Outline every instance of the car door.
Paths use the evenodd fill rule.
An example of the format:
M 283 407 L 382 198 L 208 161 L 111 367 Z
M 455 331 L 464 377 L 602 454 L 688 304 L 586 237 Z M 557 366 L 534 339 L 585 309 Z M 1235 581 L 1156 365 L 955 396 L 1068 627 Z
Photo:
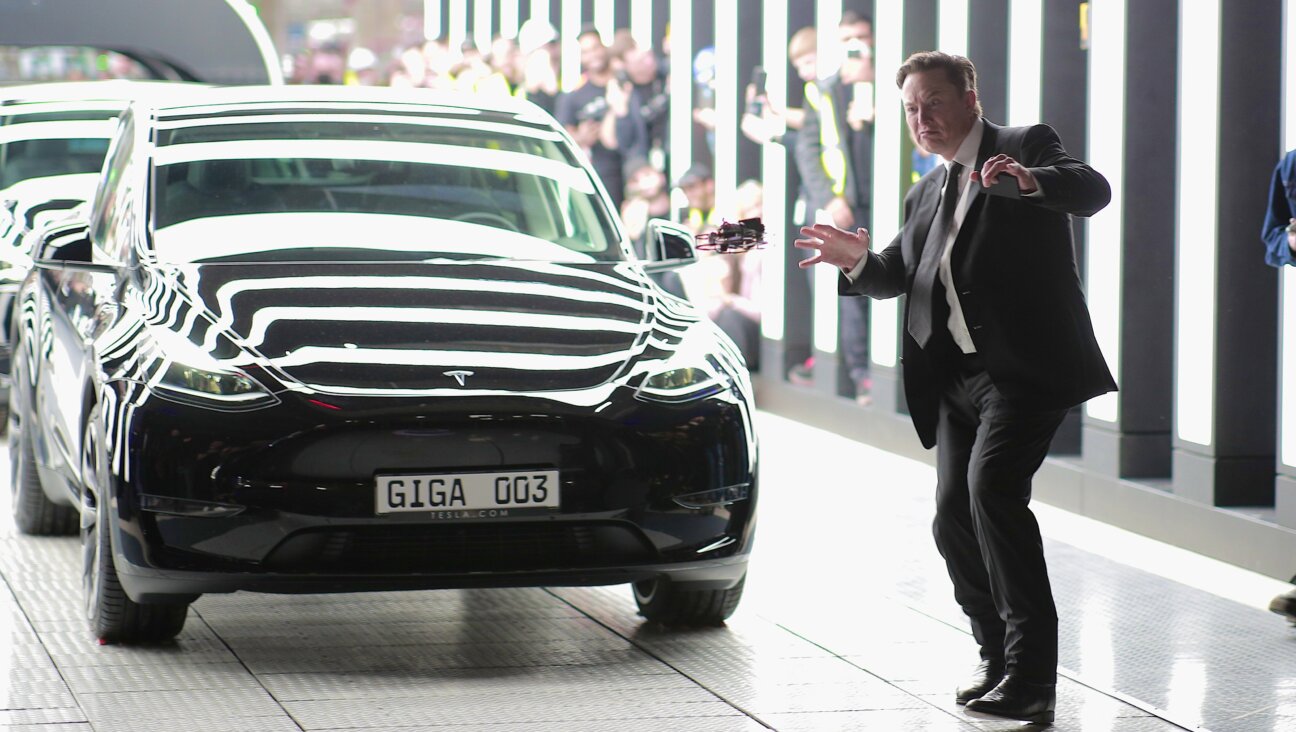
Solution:
M 80 446 L 88 387 L 93 385 L 91 370 L 95 361 L 94 338 L 114 315 L 118 274 L 77 269 L 42 268 L 40 289 L 43 302 L 37 358 L 36 405 L 41 422 L 44 452 L 40 455 L 46 467 L 63 476 L 70 486 L 77 486 L 80 467 Z M 92 259 L 101 264 L 115 264 L 121 261 L 120 251 L 129 249 L 129 241 L 136 230 L 142 203 L 133 156 L 136 147 L 131 116 L 125 115 L 110 150 L 92 211 L 85 252 L 79 259 Z

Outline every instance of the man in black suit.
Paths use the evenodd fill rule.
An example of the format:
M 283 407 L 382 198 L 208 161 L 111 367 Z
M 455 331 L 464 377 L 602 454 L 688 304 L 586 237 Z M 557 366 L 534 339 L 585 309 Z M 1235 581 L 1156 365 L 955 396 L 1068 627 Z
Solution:
M 920 180 L 904 199 L 905 223 L 899 235 L 883 251 L 870 251 L 870 234 L 822 224 L 803 228 L 795 246 L 816 251 L 801 266 L 822 262 L 841 268 L 840 293 L 882 298 L 907 294 L 903 358 L 905 389 L 914 424 L 925 447 L 937 446 L 937 500 L 934 536 L 981 651 L 981 664 L 955 697 L 970 713 L 1049 724 L 1054 717 L 1057 652 L 1057 622 L 1038 525 L 1028 506 L 1032 480 L 1067 409 L 1116 388 L 1095 339 L 1077 271 L 1070 216 L 1090 216 L 1108 204 L 1111 189 L 1102 175 L 1067 154 L 1049 126 L 1000 127 L 981 118 L 974 65 L 966 58 L 934 51 L 911 55 L 896 74 L 910 131 L 916 143 L 948 160 Z

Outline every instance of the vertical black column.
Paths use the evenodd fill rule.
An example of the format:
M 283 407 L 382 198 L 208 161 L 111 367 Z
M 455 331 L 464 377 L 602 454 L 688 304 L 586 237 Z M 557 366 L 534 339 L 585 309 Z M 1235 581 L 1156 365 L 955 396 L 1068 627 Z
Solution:
M 1007 118 L 1007 99 L 1008 77 L 1007 73 L 1009 24 L 1008 0 L 969 0 L 968 21 L 968 41 L 969 57 L 977 68 L 979 96 L 986 118 L 1003 124 Z M 1075 91 L 1081 93 L 1083 86 Z
M 581 26 L 589 25 L 593 24 L 595 15 L 595 0 L 581 0 Z M 610 44 L 613 39 L 607 38 L 603 41 Z M 561 2 L 561 0 L 554 0 L 557 2 Z
M 669 0 L 653 0 L 652 11 L 652 35 L 654 48 L 661 54 L 662 46 L 669 20 Z
M 1084 92 L 1088 83 L 1088 54 L 1083 42 L 1080 20 L 1080 10 L 1083 0 L 1046 0 L 1043 4 L 1043 23 L 1042 74 L 1044 82 L 1041 92 L 1041 120 L 1052 126 L 1059 134 L 1067 151 L 1077 158 L 1085 160 L 1087 151 L 1086 98 Z M 1161 26 L 1157 35 L 1171 37 L 1172 43 L 1174 35 L 1165 25 L 1165 18 L 1173 16 L 1174 2 L 1145 2 L 1138 0 L 1132 5 L 1142 14 L 1144 5 L 1165 13 L 1164 6 L 1170 5 L 1169 15 L 1160 14 Z M 1160 71 L 1169 75 L 1169 86 L 1174 87 L 1174 59 L 1172 55 Z M 1130 64 L 1131 74 L 1143 71 Z M 1169 122 L 1173 128 L 1173 115 Z
M 1264 264 L 1257 237 L 1274 161 L 1272 145 L 1256 143 L 1278 139 L 1282 100 L 1273 91 L 1281 87 L 1281 0 L 1228 0 L 1221 2 L 1220 109 L 1202 109 L 1201 114 L 1219 114 L 1218 237 L 1215 278 L 1216 322 L 1198 324 L 1204 328 L 1214 327 L 1216 364 L 1214 394 L 1201 397 L 1213 399 L 1213 443 L 1207 447 L 1176 438 L 1173 456 L 1173 488 L 1178 495 L 1217 506 L 1273 505 L 1277 391 L 1276 376 L 1277 282 L 1272 270 Z M 1180 185 L 1193 185 L 1191 171 L 1181 171 Z M 1190 11 L 1195 2 L 1183 0 L 1185 11 Z M 1180 104 L 1193 105 L 1193 100 L 1186 97 Z
M 763 31 L 762 4 L 757 0 L 739 0 L 739 18 L 719 18 L 717 32 L 735 35 L 738 39 L 738 119 L 725 122 L 737 129 L 746 106 L 746 89 L 750 81 L 752 69 L 761 64 Z M 740 133 L 738 137 L 738 154 L 737 179 L 740 184 L 746 180 L 760 177 L 761 147 Z
M 1121 309 L 1120 364 L 1115 375 L 1119 384 L 1117 422 L 1085 418 L 1082 451 L 1085 468 L 1103 475 L 1124 478 L 1165 478 L 1170 476 L 1174 313 L 1173 263 L 1175 214 L 1176 149 L 1175 145 L 1178 41 L 1177 34 L 1167 32 L 1165 20 L 1177 14 L 1176 0 L 1140 0 L 1127 6 L 1124 175 L 1120 183 L 1125 196 L 1122 226 L 1124 245 L 1121 255 Z
M 699 52 L 705 48 L 714 48 L 715 18 L 715 0 L 692 0 L 692 48 L 687 57 L 673 57 L 672 70 L 678 69 L 687 73 L 695 80 L 695 103 L 701 104 L 700 89 L 696 84 L 695 70 L 693 63 Z M 715 165 L 707 133 L 701 125 L 693 124 L 693 161 L 703 163 L 711 167 Z
M 624 28 L 627 29 L 630 27 L 630 0 L 618 0 L 614 5 L 614 28 L 619 30 Z

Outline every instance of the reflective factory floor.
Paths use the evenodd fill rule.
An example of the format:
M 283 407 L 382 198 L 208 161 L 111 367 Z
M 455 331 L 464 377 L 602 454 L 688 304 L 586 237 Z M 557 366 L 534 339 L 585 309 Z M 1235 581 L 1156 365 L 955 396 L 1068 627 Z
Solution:
M 309 730 L 635 731 L 644 730 L 1011 730 L 1022 725 L 967 718 L 953 702 L 953 688 L 976 662 L 976 651 L 928 531 L 934 475 L 931 468 L 762 412 L 761 526 L 744 602 L 727 628 L 670 632 L 641 624 L 627 587 L 290 596 L 244 594 L 202 597 L 177 643 L 159 647 L 98 646 L 81 619 L 78 540 L 21 538 L 11 527 L 8 490 L 0 491 L 0 730 L 245 732 Z M 1296 730 L 1296 630 L 1263 608 L 1286 585 L 1036 503 L 1062 622 L 1058 720 L 1053 729 L 1103 732 Z M 0 476 L 9 471 L 0 449 Z

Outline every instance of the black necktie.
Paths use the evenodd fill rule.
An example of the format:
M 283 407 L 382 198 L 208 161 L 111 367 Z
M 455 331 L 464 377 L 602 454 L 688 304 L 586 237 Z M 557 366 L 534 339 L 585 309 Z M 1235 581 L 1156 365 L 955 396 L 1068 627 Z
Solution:
M 954 216 L 960 192 L 959 182 L 963 166 L 954 161 L 950 166 L 939 206 L 924 245 L 909 296 L 907 330 L 919 346 L 926 346 L 933 332 L 934 311 L 942 310 L 936 300 L 937 295 L 944 297 L 939 284 L 939 264 L 950 228 L 953 224 Z

